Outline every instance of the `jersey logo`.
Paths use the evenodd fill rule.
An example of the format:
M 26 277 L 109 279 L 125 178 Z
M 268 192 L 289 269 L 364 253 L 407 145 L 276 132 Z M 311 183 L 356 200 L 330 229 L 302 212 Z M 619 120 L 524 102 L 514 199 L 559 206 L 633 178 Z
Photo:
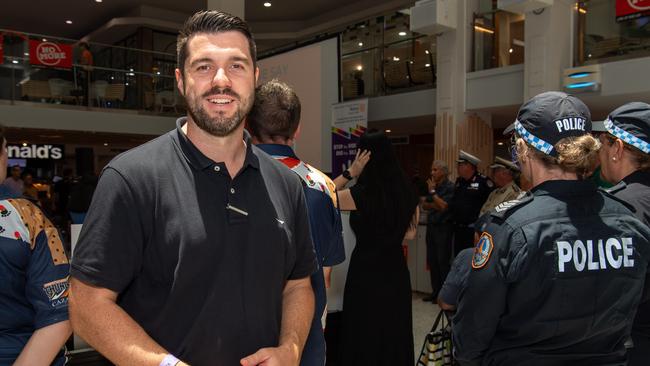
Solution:
M 50 282 L 43 285 L 43 290 L 48 298 L 50 302 L 52 307 L 56 308 L 67 303 L 68 292 L 69 288 L 68 278 L 67 277 L 63 279 Z
M 495 207 L 495 211 L 497 212 L 501 212 L 505 211 L 514 206 L 515 206 L 520 203 L 520 200 L 514 199 L 516 200 L 507 201 L 500 204 Z
M 479 269 L 485 266 L 489 260 L 491 253 L 493 249 L 493 240 L 491 235 L 487 232 L 483 232 L 474 250 L 472 261 L 472 268 Z
M 0 216 L 2 217 L 6 217 L 11 214 L 11 211 L 7 210 L 4 205 L 0 205 Z

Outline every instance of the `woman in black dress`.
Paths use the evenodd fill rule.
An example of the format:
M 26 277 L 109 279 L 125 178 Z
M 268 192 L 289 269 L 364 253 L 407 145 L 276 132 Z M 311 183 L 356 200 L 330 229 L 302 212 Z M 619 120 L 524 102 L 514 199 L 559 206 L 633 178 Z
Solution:
M 354 186 L 339 192 L 340 208 L 351 211 L 350 224 L 356 236 L 356 245 L 351 257 L 344 294 L 342 336 L 342 365 L 379 365 L 394 366 L 411 365 L 414 361 L 410 278 L 402 247 L 403 238 L 415 237 L 418 198 L 410 182 L 401 168 L 389 140 L 383 132 L 368 132 L 361 137 L 359 148 L 370 152 L 370 158 Z

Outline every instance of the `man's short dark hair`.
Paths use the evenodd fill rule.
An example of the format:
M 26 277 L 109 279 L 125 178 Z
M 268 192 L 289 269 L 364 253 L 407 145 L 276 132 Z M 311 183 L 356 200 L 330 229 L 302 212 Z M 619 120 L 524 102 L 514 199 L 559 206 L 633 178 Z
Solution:
M 286 139 L 293 138 L 300 122 L 301 106 L 300 100 L 291 87 L 284 83 L 274 79 L 264 84 L 257 88 L 253 107 L 247 118 L 248 128 L 250 133 L 261 140 L 273 139 L 277 137 Z
M 183 75 L 185 62 L 188 56 L 187 44 L 192 36 L 202 33 L 217 33 L 231 31 L 236 31 L 242 33 L 248 40 L 250 53 L 254 67 L 256 66 L 257 56 L 255 42 L 247 23 L 240 18 L 220 11 L 209 10 L 207 11 L 199 11 L 187 19 L 179 33 L 177 40 L 177 61 L 178 67 Z

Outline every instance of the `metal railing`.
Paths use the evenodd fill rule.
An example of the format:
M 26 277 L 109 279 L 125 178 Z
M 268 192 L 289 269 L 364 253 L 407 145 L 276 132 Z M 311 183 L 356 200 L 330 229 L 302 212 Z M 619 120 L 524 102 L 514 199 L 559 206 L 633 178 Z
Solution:
M 153 114 L 180 114 L 184 112 L 184 100 L 177 91 L 174 70 L 176 63 L 176 54 L 95 43 L 88 43 L 92 65 L 88 64 L 79 41 L 65 38 L 0 29 L 0 90 L 0 100 L 5 100 L 12 104 L 26 102 L 66 106 L 70 108 L 92 108 L 121 109 Z M 42 64 L 43 60 L 34 58 L 36 44 L 49 46 L 56 54 L 65 54 L 66 62 L 52 66 Z

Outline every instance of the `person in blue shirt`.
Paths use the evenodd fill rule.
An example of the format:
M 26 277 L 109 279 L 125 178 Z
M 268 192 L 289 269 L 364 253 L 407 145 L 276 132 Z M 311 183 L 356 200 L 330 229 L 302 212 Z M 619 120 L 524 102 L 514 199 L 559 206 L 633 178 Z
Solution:
M 311 276 L 311 280 L 316 302 L 312 325 L 303 351 L 300 366 L 323 366 L 325 362 L 326 347 L 321 319 L 324 314 L 326 306 L 326 283 L 328 283 L 331 267 L 345 261 L 345 253 L 343 244 L 341 220 L 338 208 L 336 187 L 333 181 L 323 173 L 297 157 L 292 147 L 299 132 L 301 106 L 299 98 L 289 86 L 274 79 L 260 86 L 256 91 L 254 106 L 247 118 L 247 127 L 251 134 L 253 143 L 297 174 L 301 179 L 306 200 L 312 237 L 319 266 L 318 271 Z
M 69 268 L 68 259 L 57 231 L 39 208 L 29 201 L 3 193 L 0 197 L 0 279 L 0 359 L 0 366 L 64 365 L 65 361 L 63 345 L 72 333 L 68 318 L 68 284 Z M 4 128 L 0 125 L 0 181 L 4 180 L 7 169 L 7 154 Z

